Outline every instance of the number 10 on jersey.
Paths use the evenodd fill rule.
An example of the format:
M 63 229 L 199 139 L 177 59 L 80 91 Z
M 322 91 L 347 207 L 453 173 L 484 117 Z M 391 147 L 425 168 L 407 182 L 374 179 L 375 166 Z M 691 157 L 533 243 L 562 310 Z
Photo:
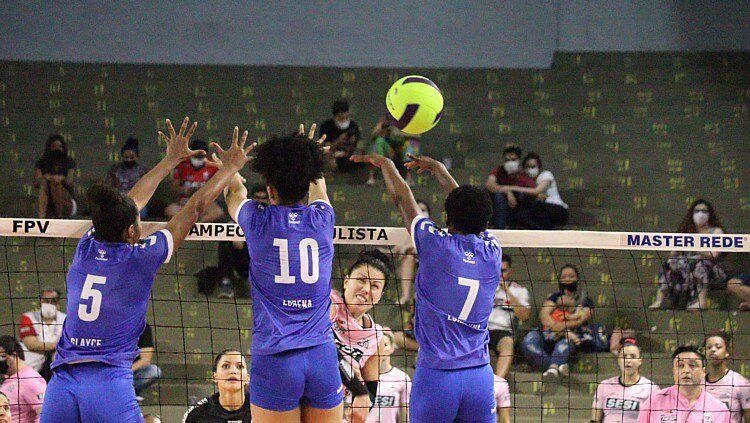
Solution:
M 316 240 L 311 238 L 305 238 L 299 242 L 299 258 L 300 268 L 299 275 L 303 282 L 309 284 L 313 284 L 317 282 L 319 278 L 319 255 L 318 244 Z M 275 283 L 284 284 L 294 284 L 296 281 L 296 277 L 290 274 L 289 248 L 287 239 L 280 239 L 276 238 L 273 242 L 274 246 L 279 248 L 280 275 L 275 276 Z

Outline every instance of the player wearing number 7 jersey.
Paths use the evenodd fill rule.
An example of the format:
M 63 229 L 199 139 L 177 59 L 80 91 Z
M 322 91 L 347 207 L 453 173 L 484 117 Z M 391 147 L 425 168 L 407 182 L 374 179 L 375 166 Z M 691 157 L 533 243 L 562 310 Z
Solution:
M 352 157 L 352 161 L 369 163 L 381 168 L 388 192 L 397 204 L 416 246 L 420 265 L 415 282 L 416 303 L 415 316 L 415 334 L 420 346 L 410 403 L 410 421 L 415 422 L 496 421 L 496 407 L 493 388 L 494 380 L 487 347 L 489 341 L 488 320 L 493 308 L 494 293 L 500 281 L 501 249 L 497 240 L 485 231 L 491 215 L 491 202 L 485 190 L 470 185 L 458 186 L 442 163 L 427 157 L 412 157 L 407 167 L 429 172 L 434 175 L 447 195 L 445 203 L 448 231 L 442 231 L 431 219 L 423 217 L 409 187 L 400 175 L 391 160 L 378 155 Z
M 247 131 L 238 144 L 238 130 L 235 126 L 232 148 L 221 154 L 225 165 L 209 182 L 193 195 L 182 210 L 161 230 L 141 241 L 139 212 L 148 202 L 162 179 L 171 173 L 172 169 L 187 157 L 204 152 L 188 150 L 188 142 L 196 127 L 195 123 L 188 129 L 190 119 L 186 117 L 178 134 L 167 119 L 170 137 L 160 134 L 167 144 L 167 153 L 164 159 L 142 178 L 126 196 L 111 188 L 101 185 L 94 185 L 88 193 L 92 206 L 92 227 L 80 240 L 67 277 L 67 316 L 52 367 L 54 374 L 48 386 L 43 407 L 41 422 L 143 422 L 135 395 L 131 365 L 138 352 L 137 342 L 144 328 L 149 296 L 155 274 L 162 263 L 166 263 L 181 244 L 203 209 L 213 201 L 247 161 L 247 154 L 253 147 L 244 148 Z
M 253 327 L 250 399 L 253 420 L 258 422 L 301 421 L 342 421 L 342 384 L 329 314 L 333 253 L 334 212 L 329 202 L 322 173 L 325 162 L 321 143 L 313 141 L 314 125 L 307 138 L 302 127 L 296 135 L 272 138 L 259 146 L 252 164 L 255 171 L 263 176 L 266 182 L 271 205 L 266 205 L 247 199 L 247 189 L 236 179 L 225 193 L 228 210 L 244 232 L 250 258 L 249 280 L 253 299 Z M 309 204 L 302 203 L 309 193 Z

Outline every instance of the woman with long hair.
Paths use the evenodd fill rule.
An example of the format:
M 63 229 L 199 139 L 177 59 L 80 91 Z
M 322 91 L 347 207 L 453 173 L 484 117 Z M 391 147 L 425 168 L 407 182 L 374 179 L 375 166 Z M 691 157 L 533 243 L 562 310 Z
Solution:
M 729 362 L 731 358 L 733 347 L 731 334 L 724 331 L 717 331 L 708 335 L 704 341 L 704 348 L 707 361 L 705 383 L 707 392 L 715 397 L 727 406 L 730 412 L 731 422 L 736 423 L 744 422 L 750 422 L 750 382 L 745 377 L 729 368 Z

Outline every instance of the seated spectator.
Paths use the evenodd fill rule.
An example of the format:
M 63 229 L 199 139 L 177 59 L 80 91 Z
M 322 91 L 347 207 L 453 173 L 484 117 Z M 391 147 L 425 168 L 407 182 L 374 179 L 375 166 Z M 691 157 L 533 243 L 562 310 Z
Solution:
M 407 142 L 406 136 L 397 128 L 391 125 L 385 116 L 379 120 L 372 132 L 372 137 L 373 143 L 371 152 L 389 158 L 393 161 L 400 173 L 406 180 L 407 183 L 412 184 L 412 180 L 411 175 L 405 165 L 408 160 L 407 154 L 412 150 L 408 149 L 415 144 Z M 375 182 L 375 170 L 372 166 L 366 185 L 373 185 Z
M 10 409 L 10 403 L 8 397 L 4 393 L 0 392 L 0 423 L 12 423 L 12 415 Z
M 248 389 L 249 376 L 245 359 L 239 351 L 234 349 L 228 349 L 219 353 L 214 360 L 213 380 L 216 385 L 218 392 L 201 400 L 187 411 L 183 418 L 183 423 L 188 423 L 228 421 L 237 422 L 251 422 L 251 413 Z
M 218 249 L 218 267 L 219 289 L 218 298 L 225 298 L 229 299 L 234 298 L 236 291 L 243 292 L 247 290 L 249 264 L 249 257 L 246 241 L 233 241 L 231 242 L 220 242 Z M 250 193 L 250 198 L 258 203 L 269 204 L 269 197 L 267 192 L 266 185 L 254 185 Z
M 539 313 L 539 320 L 543 327 L 532 330 L 524 337 L 521 348 L 528 361 L 536 368 L 545 369 L 543 379 L 555 382 L 561 375 L 565 377 L 569 375 L 569 359 L 580 351 L 609 351 L 609 342 L 603 326 L 591 323 L 593 302 L 587 294 L 583 286 L 579 286 L 579 273 L 577 268 L 571 264 L 566 264 L 559 271 L 559 290 L 548 297 Z
M 727 288 L 730 293 L 735 296 L 741 301 L 740 310 L 746 311 L 750 309 L 750 273 L 743 273 L 745 274 L 740 274 L 729 279 L 727 283 Z
M 413 284 L 417 268 L 417 255 L 416 248 L 410 236 L 404 243 L 393 247 L 393 252 L 399 260 L 398 275 L 401 290 L 399 300 L 399 305 L 405 305 L 413 300 L 411 288 Z M 428 218 L 430 217 L 431 211 L 429 204 L 421 199 L 416 201 L 421 210 L 421 215 Z
M 168 218 L 175 216 L 191 196 L 207 182 L 219 169 L 206 161 L 206 153 L 208 146 L 204 141 L 196 139 L 190 143 L 190 149 L 196 151 L 200 152 L 179 164 L 174 170 L 173 175 L 173 186 L 179 193 L 179 199 L 177 203 L 170 204 L 165 210 L 165 213 Z M 198 222 L 215 222 L 221 219 L 224 213 L 221 207 L 215 201 L 211 205 L 204 210 L 198 220 Z
M 522 164 L 526 174 L 535 181 L 535 187 L 531 188 L 515 186 L 509 188 L 512 192 L 527 194 L 535 197 L 530 208 L 520 209 L 515 216 L 518 226 L 534 230 L 551 230 L 568 223 L 568 206 L 561 198 L 555 178 L 550 170 L 542 170 L 542 162 L 540 156 L 530 151 L 524 158 Z
M 498 357 L 494 373 L 502 378 L 506 378 L 513 360 L 517 320 L 524 321 L 529 318 L 531 311 L 528 290 L 512 280 L 512 258 L 504 253 L 501 260 L 502 280 L 495 293 L 493 309 L 489 319 L 488 326 L 490 337 L 490 349 L 497 353 Z
M 144 422 L 147 423 L 161 423 L 162 421 L 160 416 L 159 415 L 151 414 L 147 414 L 145 415 L 144 416 Z
M 0 391 L 6 396 L 10 404 L 10 409 L 15 422 L 28 423 L 39 422 L 47 384 L 45 380 L 31 367 L 24 362 L 24 352 L 19 342 L 13 336 L 0 336 L 0 378 L 5 377 L 0 387 Z
M 651 310 L 661 308 L 665 299 L 670 298 L 672 309 L 702 310 L 706 308 L 707 290 L 709 285 L 724 279 L 726 275 L 720 264 L 723 254 L 714 251 L 694 252 L 677 251 L 671 253 L 658 275 L 659 287 L 655 301 L 650 306 Z M 724 234 L 724 228 L 711 203 L 699 198 L 692 203 L 678 228 L 677 233 Z
M 108 175 L 108 182 L 115 188 L 122 193 L 128 193 L 139 179 L 147 173 L 149 169 L 139 162 L 139 143 L 138 139 L 132 137 L 127 139 L 121 150 L 121 161 L 111 166 Z M 145 206 L 140 213 L 142 219 L 147 216 L 147 209 Z
M 43 288 L 40 301 L 41 305 L 39 309 L 27 312 L 22 315 L 18 331 L 25 354 L 25 362 L 49 381 L 52 375 L 50 367 L 55 355 L 57 344 L 61 336 L 66 314 L 58 310 L 58 305 L 60 298 L 60 293 L 55 288 Z
M 391 356 L 395 351 L 396 347 L 393 341 L 393 335 L 389 328 L 384 327 L 378 350 L 379 362 L 379 382 L 377 388 L 377 394 L 373 406 L 367 417 L 366 422 L 397 423 L 401 421 L 406 421 L 409 414 L 409 399 L 411 391 L 411 379 L 408 374 L 391 364 Z
M 516 216 L 518 212 L 530 208 L 534 198 L 529 194 L 511 191 L 511 187 L 517 187 L 534 188 L 535 182 L 527 173 L 522 171 L 520 166 L 521 148 L 514 146 L 505 148 L 502 154 L 503 164 L 495 167 L 490 173 L 485 185 L 493 198 L 493 215 L 491 223 L 498 229 L 504 229 L 516 223 Z
M 138 341 L 139 355 L 135 360 L 132 366 L 134 387 L 138 401 L 143 401 L 143 395 L 146 389 L 155 383 L 161 376 L 161 369 L 152 362 L 155 350 L 152 330 L 150 325 L 146 324 L 145 328 Z
M 333 116 L 320 124 L 319 131 L 320 136 L 326 135 L 325 143 L 330 146 L 329 154 L 330 162 L 330 166 L 334 171 L 341 172 L 350 172 L 360 167 L 360 165 L 349 160 L 349 159 L 356 151 L 360 136 L 360 130 L 358 124 L 351 117 L 350 106 L 348 101 L 344 99 L 339 99 L 333 103 L 332 110 Z
M 44 153 L 36 163 L 34 187 L 39 189 L 38 205 L 38 218 L 67 218 L 77 214 L 77 206 L 74 196 L 74 180 L 76 163 L 68 154 L 67 146 L 63 138 L 59 135 L 51 135 L 46 141 Z

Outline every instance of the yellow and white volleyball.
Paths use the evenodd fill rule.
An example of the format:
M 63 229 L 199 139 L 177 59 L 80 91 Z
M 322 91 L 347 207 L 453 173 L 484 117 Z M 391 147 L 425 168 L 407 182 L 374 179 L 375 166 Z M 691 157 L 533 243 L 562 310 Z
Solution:
M 386 99 L 387 115 L 391 124 L 407 134 L 415 135 L 430 131 L 439 121 L 443 112 L 444 100 L 440 89 L 428 78 L 417 75 L 410 75 L 397 80 L 387 92 Z

